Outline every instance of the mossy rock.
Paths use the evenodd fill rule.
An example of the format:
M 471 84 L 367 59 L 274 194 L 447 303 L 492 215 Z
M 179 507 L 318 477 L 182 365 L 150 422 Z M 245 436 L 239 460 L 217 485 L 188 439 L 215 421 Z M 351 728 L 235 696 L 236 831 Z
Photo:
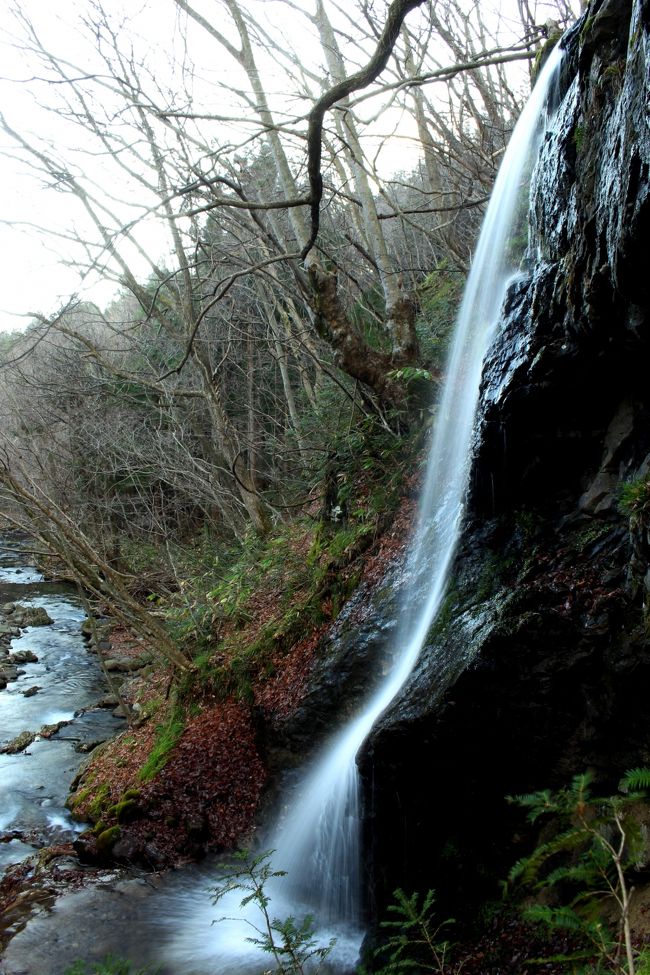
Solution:
M 97 835 L 97 843 L 98 849 L 102 852 L 108 851 L 118 840 L 121 834 L 121 828 L 117 825 L 107 828 Z
M 51 625 L 54 622 L 45 609 L 41 607 L 36 607 L 17 605 L 11 615 L 11 622 L 14 624 L 23 628 L 31 626 L 36 627 Z
M 106 805 L 109 794 L 109 787 L 107 783 L 103 783 L 98 788 L 88 808 L 87 814 L 90 821 L 96 823 L 102 816 L 106 809 Z
M 535 56 L 531 69 L 531 85 L 534 85 L 543 67 L 562 36 L 562 32 L 559 29 L 550 31 L 546 40 L 538 50 Z
M 6 745 L 0 749 L 0 753 L 9 754 L 17 754 L 20 752 L 25 750 L 35 739 L 37 735 L 37 732 L 24 731 L 14 738 Z
M 117 803 L 109 807 L 108 811 L 109 815 L 113 816 L 117 819 L 118 823 L 125 822 L 133 818 L 133 814 L 137 811 L 138 805 L 137 801 L 132 798 L 130 799 L 122 799 Z

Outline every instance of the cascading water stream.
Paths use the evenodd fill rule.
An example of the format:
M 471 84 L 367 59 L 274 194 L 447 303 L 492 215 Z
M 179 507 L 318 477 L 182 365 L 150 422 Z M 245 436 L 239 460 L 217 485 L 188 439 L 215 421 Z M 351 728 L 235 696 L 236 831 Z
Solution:
M 559 45 L 549 58 L 520 117 L 504 157 L 485 218 L 458 319 L 446 373 L 446 382 L 439 407 L 417 522 L 408 559 L 405 586 L 391 670 L 359 715 L 336 735 L 305 774 L 288 808 L 261 847 L 274 850 L 273 867 L 288 872 L 286 877 L 267 888 L 273 916 L 314 914 L 320 931 L 337 935 L 337 953 L 342 963 L 354 961 L 360 942 L 360 848 L 359 783 L 355 757 L 374 724 L 398 693 L 410 675 L 443 598 L 458 540 L 472 456 L 472 439 L 484 358 L 495 331 L 508 283 L 515 270 L 508 252 L 546 121 L 546 106 L 562 57 Z M 191 921 L 182 925 L 171 951 L 179 965 L 191 961 L 187 970 L 198 972 L 197 955 L 221 961 L 223 971 L 246 967 L 250 918 L 214 927 L 210 945 L 206 945 L 206 916 L 193 900 Z M 219 913 L 237 915 L 241 895 L 217 911 L 211 904 L 205 908 L 210 921 Z

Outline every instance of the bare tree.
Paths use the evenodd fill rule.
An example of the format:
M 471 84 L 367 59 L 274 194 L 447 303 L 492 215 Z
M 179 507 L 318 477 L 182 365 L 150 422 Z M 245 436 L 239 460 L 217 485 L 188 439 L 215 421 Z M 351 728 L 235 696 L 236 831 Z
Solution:
M 83 24 L 93 52 L 91 69 L 51 49 L 22 10 L 15 8 L 23 52 L 44 109 L 56 117 L 60 140 L 28 132 L 4 115 L 0 123 L 13 151 L 52 192 L 66 197 L 79 220 L 64 235 L 88 277 L 101 272 L 131 296 L 129 311 L 90 326 L 87 309 L 41 321 L 40 331 L 56 350 L 50 399 L 35 398 L 48 417 L 41 424 L 56 431 L 58 461 L 49 450 L 50 484 L 58 464 L 60 496 L 82 441 L 86 443 L 85 493 L 93 496 L 96 533 L 111 538 L 137 523 L 163 535 L 171 522 L 159 516 L 161 505 L 175 510 L 178 526 L 195 506 L 236 532 L 249 522 L 262 534 L 286 501 L 287 453 L 295 447 L 293 466 L 308 473 L 313 446 L 305 432 L 307 412 L 316 408 L 323 384 L 333 384 L 354 403 L 376 410 L 406 405 L 404 366 L 419 366 L 417 287 L 427 272 L 443 262 L 467 265 L 478 217 L 520 102 L 505 65 L 530 59 L 533 41 L 544 31 L 529 3 L 506 37 L 460 0 L 430 5 L 421 0 L 395 0 L 378 13 L 361 1 L 351 5 L 322 0 L 287 7 L 314 41 L 300 54 L 239 0 L 219 0 L 210 20 L 188 0 L 173 0 L 184 42 L 180 61 L 151 64 L 124 27 L 95 0 L 84 9 Z M 415 171 L 386 175 L 379 161 L 387 118 L 407 118 L 421 157 Z M 215 90 L 192 60 L 193 48 L 227 68 Z M 284 75 L 282 98 L 269 83 L 269 53 Z M 38 456 L 46 441 L 30 430 L 31 463 L 47 466 Z M 21 367 L 20 380 L 27 389 L 39 384 L 31 367 Z M 57 395 L 68 405 L 55 421 Z M 73 402 L 85 419 L 74 428 Z

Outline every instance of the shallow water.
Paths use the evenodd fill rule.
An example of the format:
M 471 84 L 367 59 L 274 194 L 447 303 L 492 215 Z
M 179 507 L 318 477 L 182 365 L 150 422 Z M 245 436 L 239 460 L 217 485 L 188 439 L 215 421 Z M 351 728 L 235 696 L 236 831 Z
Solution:
M 72 587 L 45 582 L 33 565 L 21 564 L 21 555 L 0 551 L 0 604 L 11 602 L 44 608 L 54 622 L 49 626 L 28 628 L 11 641 L 10 652 L 32 650 L 39 662 L 19 664 L 20 676 L 0 692 L 0 745 L 5 745 L 23 731 L 38 732 L 43 726 L 61 721 L 69 722 L 50 738 L 38 738 L 22 752 L 15 755 L 0 755 L 0 833 L 18 833 L 19 837 L 0 843 L 0 868 L 19 861 L 42 846 L 71 839 L 79 829 L 64 806 L 70 784 L 85 755 L 74 750 L 79 744 L 104 740 L 122 726 L 122 721 L 103 709 L 80 714 L 106 693 L 105 681 L 95 654 L 89 651 L 79 628 L 86 613 Z M 38 687 L 35 696 L 25 697 L 25 691 Z

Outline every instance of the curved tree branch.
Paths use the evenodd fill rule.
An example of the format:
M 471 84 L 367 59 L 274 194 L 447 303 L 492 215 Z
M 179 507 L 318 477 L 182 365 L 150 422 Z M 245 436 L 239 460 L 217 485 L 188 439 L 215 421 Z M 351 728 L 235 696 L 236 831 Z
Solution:
M 412 10 L 423 4 L 424 0 L 393 0 L 389 9 L 385 26 L 379 38 L 375 52 L 366 66 L 359 71 L 330 88 L 318 100 L 309 113 L 307 141 L 308 149 L 308 170 L 310 189 L 310 201 L 311 223 L 310 237 L 301 253 L 303 261 L 307 256 L 315 243 L 318 234 L 320 221 L 320 206 L 323 190 L 323 183 L 321 170 L 322 150 L 321 140 L 324 117 L 327 111 L 337 102 L 359 89 L 368 86 L 379 76 L 386 66 L 406 15 Z

